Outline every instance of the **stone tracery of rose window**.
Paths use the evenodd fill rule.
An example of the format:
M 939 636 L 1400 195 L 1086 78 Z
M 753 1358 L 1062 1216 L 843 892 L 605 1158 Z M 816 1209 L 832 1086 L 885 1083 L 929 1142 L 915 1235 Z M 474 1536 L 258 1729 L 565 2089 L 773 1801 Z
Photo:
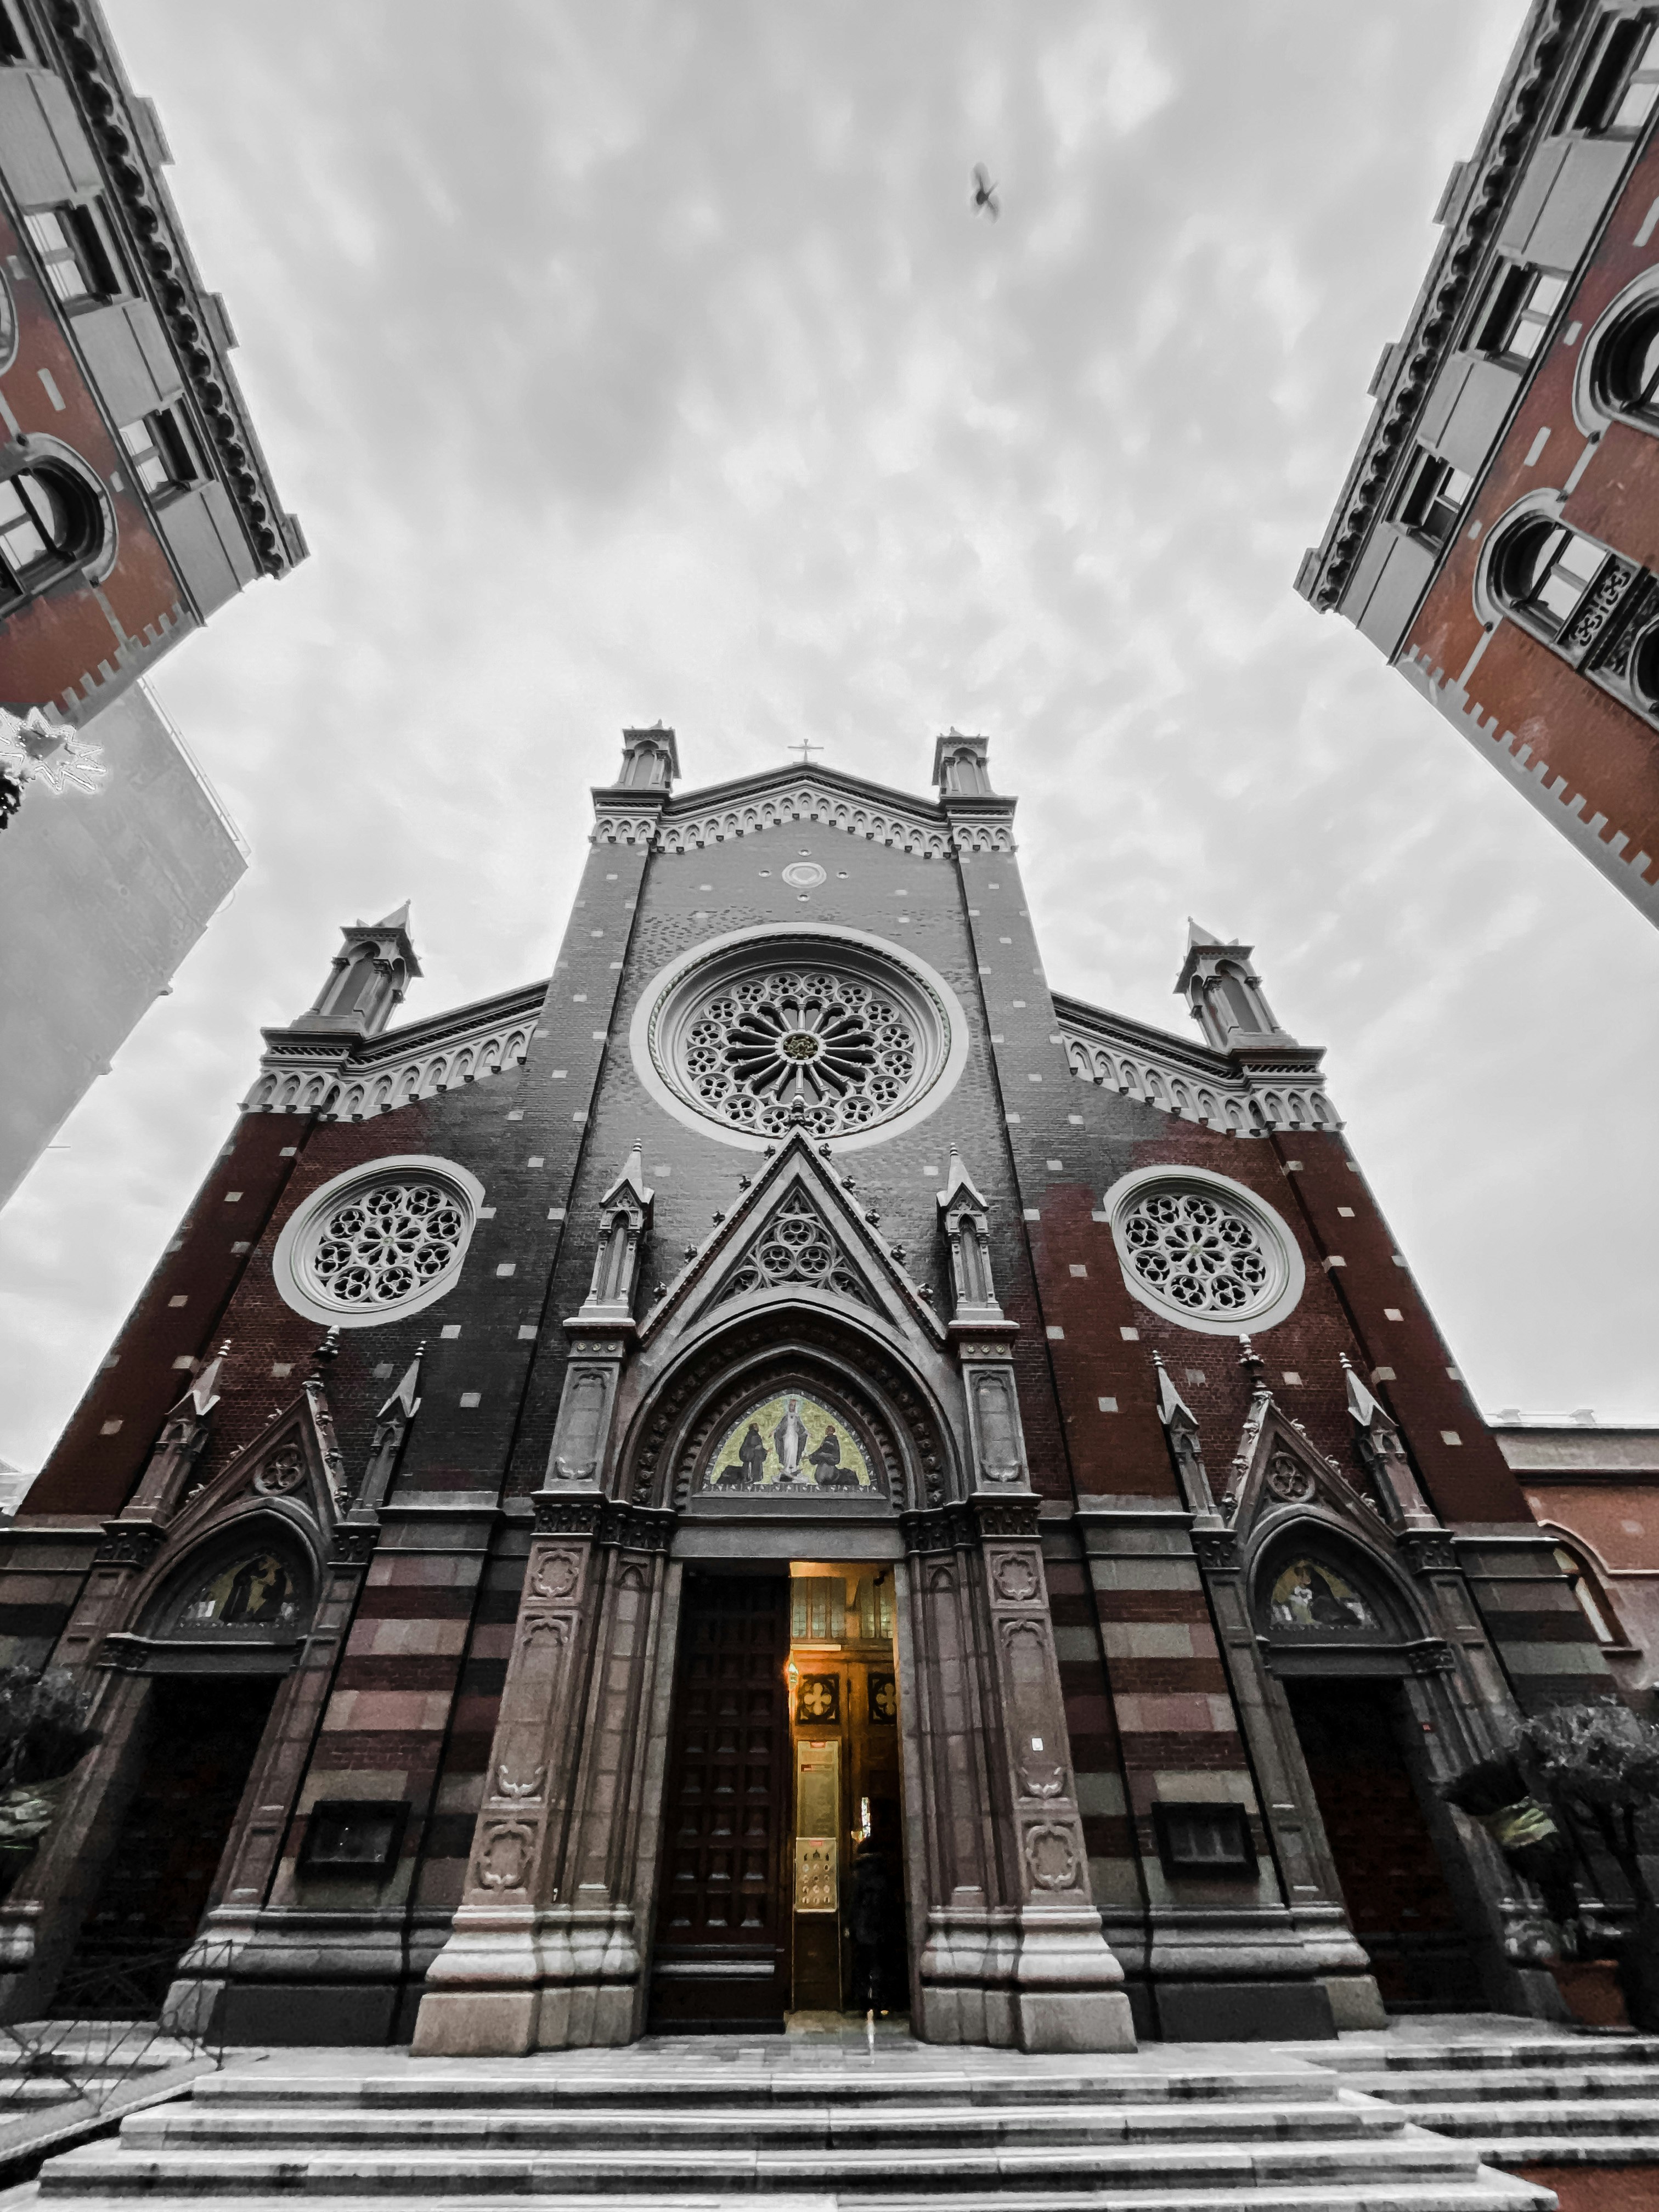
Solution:
M 869 1302 L 858 1276 L 848 1267 L 840 1246 L 805 1195 L 798 1190 L 791 1194 L 754 1241 L 722 1291 L 722 1298 L 797 1283 L 831 1290 L 862 1303 Z
M 922 1051 L 906 1008 L 854 976 L 790 969 L 755 975 L 711 994 L 684 1031 L 684 1078 L 703 1109 L 737 1127 L 777 1135 L 796 1126 L 825 1137 L 864 1128 L 897 1108 L 915 1079 Z
M 348 1309 L 399 1304 L 455 1265 L 462 1247 L 465 1226 L 461 1209 L 453 1194 L 434 1183 L 399 1181 L 356 1191 L 331 1210 L 318 1229 L 308 1260 L 308 1273 L 323 1299 Z
M 1121 1231 L 1135 1273 L 1163 1298 L 1187 1311 L 1206 1314 L 1239 1314 L 1257 1304 L 1268 1287 L 1272 1269 L 1257 1229 L 1249 1219 L 1206 1192 L 1163 1190 L 1143 1197 L 1124 1217 Z

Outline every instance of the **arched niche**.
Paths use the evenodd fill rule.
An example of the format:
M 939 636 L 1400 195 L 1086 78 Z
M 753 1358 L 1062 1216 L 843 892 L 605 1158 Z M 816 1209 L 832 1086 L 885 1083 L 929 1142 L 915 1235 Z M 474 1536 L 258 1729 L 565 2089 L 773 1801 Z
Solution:
M 286 1672 L 294 1665 L 312 1624 L 318 1592 L 317 1566 L 309 1547 L 286 1521 L 269 1513 L 244 1516 L 212 1534 L 165 1571 L 141 1607 L 133 1632 L 120 1638 L 123 1664 L 151 1672 Z
M 1278 1529 L 1256 1561 L 1252 1581 L 1252 1609 L 1256 1629 L 1278 1673 L 1317 1672 L 1332 1662 L 1340 1667 L 1346 1653 L 1358 1664 L 1365 1655 L 1395 1651 L 1421 1638 L 1423 1629 L 1412 1601 L 1382 1562 L 1322 1520 L 1310 1518 Z

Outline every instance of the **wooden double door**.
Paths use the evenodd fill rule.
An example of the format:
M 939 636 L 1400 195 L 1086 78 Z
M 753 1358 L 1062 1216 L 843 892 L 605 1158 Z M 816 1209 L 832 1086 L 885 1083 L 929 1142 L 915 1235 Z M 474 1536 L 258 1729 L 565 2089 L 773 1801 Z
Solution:
M 792 1778 L 788 1700 L 789 1585 L 787 1576 L 726 1576 L 687 1572 L 683 1595 L 678 1673 L 664 1812 L 664 1849 L 652 1966 L 650 2024 L 654 2030 L 781 2032 L 790 2001 Z

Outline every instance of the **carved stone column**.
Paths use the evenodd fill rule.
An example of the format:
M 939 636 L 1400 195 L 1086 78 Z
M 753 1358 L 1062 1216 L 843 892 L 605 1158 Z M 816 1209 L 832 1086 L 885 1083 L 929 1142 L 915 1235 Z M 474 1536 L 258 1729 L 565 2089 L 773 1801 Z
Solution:
M 499 2055 L 627 2041 L 639 2033 L 645 1935 L 638 1922 L 635 1844 L 642 1815 L 647 1705 L 654 1670 L 671 1515 L 605 1503 L 597 1494 L 544 1492 L 536 1497 L 536 1526 L 465 1893 L 451 1937 L 429 1971 L 414 2044 L 422 2055 Z
M 1107 1944 L 1091 1894 L 1038 1534 L 1038 1502 L 1030 1491 L 1012 1349 L 1018 1326 L 1005 1318 L 993 1280 L 987 1206 L 953 1146 L 939 1212 L 951 1255 L 955 1310 L 947 1332 L 959 1360 L 972 1462 L 967 1505 L 904 1516 L 907 1548 L 913 1557 L 911 1603 L 923 1786 L 932 1797 L 927 1834 L 929 1895 L 918 1973 L 921 2033 L 930 2040 L 983 2041 L 1030 2050 L 1123 2050 L 1136 2046 L 1121 1967 Z
M 418 2055 L 511 2055 L 538 2048 L 544 1966 L 543 1910 L 555 1902 L 559 1846 L 580 1747 L 581 1710 L 592 1622 L 584 1620 L 603 1502 L 596 1488 L 537 1495 L 535 1528 L 464 1897 L 448 1941 L 430 1967 L 413 2042 Z
M 617 1387 L 635 1329 L 630 1309 L 653 1196 L 642 1185 L 637 1146 L 600 1205 L 592 1285 L 580 1311 L 564 1323 L 572 1342 L 544 1488 L 534 1497 L 535 1527 L 464 1899 L 449 1939 L 429 1969 L 414 2042 L 420 2054 L 495 2055 L 628 2040 L 639 2032 L 644 1936 L 637 1923 L 632 1843 L 641 1816 L 647 1692 L 653 1667 L 672 1515 L 624 1505 L 606 1497 Z
M 1029 1492 L 904 1516 L 916 1776 L 922 1808 L 920 1863 L 911 1874 L 922 1907 L 917 1992 L 918 2030 L 927 2040 L 1066 2051 L 1133 2049 L 1135 2041 L 1120 1966 L 1105 1942 L 1090 1884 L 1037 1534 L 1037 1502 Z

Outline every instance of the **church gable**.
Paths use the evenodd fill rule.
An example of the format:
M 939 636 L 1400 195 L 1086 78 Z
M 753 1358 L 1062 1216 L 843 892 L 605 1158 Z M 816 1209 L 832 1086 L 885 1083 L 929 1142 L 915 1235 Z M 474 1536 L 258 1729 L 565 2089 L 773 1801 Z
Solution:
M 347 1479 L 320 1382 L 308 1382 L 284 1413 L 196 1491 L 187 1494 L 168 1532 L 170 1547 L 182 1549 L 211 1525 L 258 1502 L 281 1502 L 307 1516 L 321 1531 L 331 1528 L 343 1509 Z
M 718 1304 L 751 1292 L 797 1285 L 829 1291 L 867 1306 L 871 1302 L 865 1283 L 802 1187 L 797 1182 L 782 1198 L 760 1232 L 753 1237 L 737 1264 L 721 1279 L 712 1302 Z
M 1355 1525 L 1373 1545 L 1382 1532 L 1380 1519 L 1370 1499 L 1313 1445 L 1300 1425 L 1287 1419 L 1268 1390 L 1260 1389 L 1252 1404 L 1228 1476 L 1223 1510 L 1240 1534 L 1247 1534 L 1257 1522 L 1286 1508 L 1322 1508 Z
M 921 1334 L 934 1346 L 944 1340 L 943 1326 L 903 1267 L 902 1248 L 889 1245 L 850 1195 L 853 1186 L 840 1180 L 799 1131 L 786 1140 L 735 1211 L 696 1254 L 641 1324 L 642 1341 L 671 1328 L 681 1333 L 710 1314 L 742 1298 L 780 1291 L 827 1294 L 872 1311 L 913 1339 Z

